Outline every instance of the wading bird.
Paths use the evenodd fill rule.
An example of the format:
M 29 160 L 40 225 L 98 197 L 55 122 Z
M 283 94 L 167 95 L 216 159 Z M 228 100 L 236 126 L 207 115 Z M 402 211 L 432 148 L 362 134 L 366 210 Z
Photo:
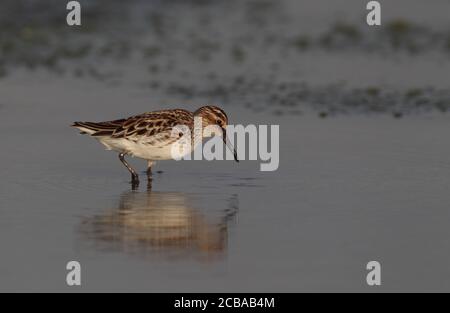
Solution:
M 228 124 L 228 118 L 225 112 L 221 108 L 214 106 L 204 106 L 193 112 L 181 109 L 172 109 L 149 112 L 123 119 L 103 122 L 75 122 L 72 126 L 80 130 L 82 134 L 87 134 L 96 139 L 104 145 L 107 150 L 112 150 L 119 153 L 119 159 L 131 174 L 133 186 L 139 184 L 139 177 L 137 173 L 128 163 L 125 159 L 126 154 L 127 155 L 147 160 L 148 164 L 147 169 L 147 173 L 150 180 L 152 167 L 155 161 L 174 159 L 172 148 L 174 144 L 178 144 L 185 134 L 184 132 L 179 132 L 174 135 L 174 130 L 178 126 L 183 126 L 188 128 L 192 136 L 189 145 L 189 149 L 185 149 L 185 154 L 190 153 L 195 147 L 205 136 L 203 130 L 209 126 L 216 126 L 220 127 L 223 141 L 234 154 L 234 159 L 238 162 L 237 154 L 227 137 L 226 132 L 226 128 Z M 196 131 L 194 120 L 196 118 L 201 118 L 200 131 Z M 199 136 L 202 138 L 195 138 Z

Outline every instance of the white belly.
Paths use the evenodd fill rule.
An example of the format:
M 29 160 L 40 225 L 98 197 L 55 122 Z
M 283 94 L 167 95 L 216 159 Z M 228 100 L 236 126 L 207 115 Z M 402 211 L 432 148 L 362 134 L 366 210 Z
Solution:
M 190 154 L 192 149 L 191 145 L 184 144 L 178 141 L 173 144 L 165 145 L 151 145 L 147 143 L 120 138 L 119 139 L 106 137 L 99 137 L 98 140 L 109 150 L 113 150 L 118 152 L 127 154 L 131 156 L 148 160 L 168 160 L 173 159 L 178 156 L 180 158 L 185 155 Z

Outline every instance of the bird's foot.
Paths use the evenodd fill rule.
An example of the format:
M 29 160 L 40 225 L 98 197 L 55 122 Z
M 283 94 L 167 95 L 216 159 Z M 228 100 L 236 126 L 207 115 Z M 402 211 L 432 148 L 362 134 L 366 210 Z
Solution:
M 132 175 L 131 186 L 132 184 L 132 189 L 135 190 L 139 187 L 139 182 L 140 184 L 139 178 L 137 174 L 133 174 L 135 175 Z

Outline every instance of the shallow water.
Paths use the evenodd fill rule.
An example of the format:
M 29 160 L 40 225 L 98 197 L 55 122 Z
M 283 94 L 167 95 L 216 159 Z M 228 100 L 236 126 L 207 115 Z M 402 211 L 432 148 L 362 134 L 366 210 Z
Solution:
M 5 81 L 0 88 L 5 104 L 1 110 L 0 134 L 3 147 L 1 156 L 2 176 L 0 183 L 0 244 L 3 258 L 0 264 L 1 290 L 74 291 L 65 285 L 65 264 L 73 259 L 81 262 L 83 271 L 83 290 L 88 291 L 349 291 L 371 291 L 365 284 L 365 264 L 373 258 L 383 263 L 384 285 L 378 290 L 449 290 L 449 210 L 448 143 L 449 117 L 444 115 L 425 115 L 397 120 L 390 117 L 351 116 L 322 119 L 311 116 L 275 116 L 244 109 L 226 107 L 233 122 L 281 124 L 280 167 L 276 172 L 259 172 L 259 162 L 164 161 L 158 162 L 151 192 L 143 182 L 137 191 L 131 191 L 128 174 L 113 153 L 105 151 L 99 144 L 68 127 L 72 120 L 86 117 L 115 117 L 123 111 L 138 111 L 157 109 L 148 104 L 148 95 L 107 88 L 98 83 L 90 88 L 70 80 L 31 80 L 26 100 L 17 96 L 21 85 L 13 81 Z M 145 163 L 133 160 L 133 164 L 143 170 Z M 128 107 L 120 108 L 119 103 L 129 103 Z
M 59 64 L 47 59 L 58 46 L 39 45 L 40 27 L 47 17 L 37 18 L 35 31 L 13 28 L 25 37 L 21 53 L 3 54 L 0 64 L 6 71 L 0 79 L 0 164 L 0 291 L 91 291 L 216 292 L 375 291 L 450 291 L 449 169 L 449 145 L 450 115 L 441 113 L 450 108 L 448 83 L 449 55 L 444 43 L 448 30 L 448 2 L 438 0 L 431 11 L 424 10 L 422 1 L 397 1 L 405 5 L 391 6 L 384 17 L 398 27 L 412 30 L 402 34 L 399 48 L 386 41 L 392 33 L 369 34 L 359 23 L 362 16 L 355 1 L 300 1 L 282 0 L 283 6 L 257 5 L 255 1 L 212 2 L 209 7 L 194 1 L 150 2 L 151 31 L 142 33 L 142 25 L 115 19 L 117 24 L 91 25 L 85 39 L 66 31 L 51 33 L 67 45 L 100 38 L 106 51 L 99 55 L 96 47 L 80 51 L 64 51 Z M 280 124 L 280 168 L 274 172 L 259 172 L 259 161 L 225 162 L 189 161 L 158 161 L 150 191 L 144 180 L 137 190 L 132 190 L 128 174 L 116 156 L 91 139 L 68 127 L 75 120 L 109 120 L 157 109 L 180 107 L 193 110 L 206 103 L 222 105 L 233 124 Z M 372 260 L 381 261 L 383 286 L 374 289 L 366 286 L 366 263 Z M 66 287 L 66 264 L 73 259 L 82 264 L 82 288 Z M 331 47 L 321 42 L 323 35 L 364 32 L 363 39 L 342 43 L 333 36 Z M 420 44 L 415 35 L 434 34 L 435 41 L 411 53 L 410 44 Z M 311 41 L 306 47 L 286 47 L 286 42 L 306 33 Z M 112 5 L 105 15 L 99 11 L 97 21 L 123 12 Z M 120 42 L 117 36 L 130 39 L 127 45 L 106 49 L 111 42 Z M 145 162 L 131 159 L 132 164 L 144 172 Z M 8 42 L 10 32 L 0 33 L 0 43 Z M 340 20 L 350 21 L 345 27 L 334 24 Z M 238 43 L 246 52 L 230 49 Z M 154 43 L 161 43 L 160 50 L 150 49 Z M 233 16 L 236 6 L 244 10 Z M 199 35 L 192 42 L 189 32 Z M 221 37 L 219 49 L 213 43 Z M 264 41 L 275 36 L 279 41 Z M 367 52 L 375 44 L 375 52 Z M 256 40 L 247 40 L 254 33 Z

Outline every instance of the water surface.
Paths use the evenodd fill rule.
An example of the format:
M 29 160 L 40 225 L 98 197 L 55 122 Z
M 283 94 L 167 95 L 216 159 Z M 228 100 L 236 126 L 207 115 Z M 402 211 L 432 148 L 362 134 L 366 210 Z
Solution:
M 446 291 L 450 290 L 449 161 L 450 102 L 448 84 L 448 2 L 439 1 L 425 10 L 422 1 L 398 1 L 383 14 L 389 27 L 374 33 L 362 26 L 358 1 L 280 1 L 263 1 L 170 1 L 149 1 L 124 7 L 116 2 L 104 11 L 94 3 L 86 22 L 86 32 L 76 34 L 65 28 L 57 28 L 59 11 L 26 9 L 9 1 L 11 16 L 19 16 L 23 19 L 2 19 L 0 74 L 0 164 L 0 291 L 13 291 L 288 292 L 313 291 Z M 259 172 L 259 162 L 158 161 L 150 190 L 143 180 L 137 191 L 130 188 L 129 175 L 114 153 L 106 151 L 95 141 L 68 127 L 75 120 L 110 120 L 157 109 L 181 107 L 190 110 L 212 103 L 224 107 L 233 124 L 280 124 L 280 168 L 274 172 Z M 382 263 L 383 285 L 376 290 L 367 286 L 365 265 L 374 259 Z M 82 264 L 82 288 L 66 287 L 66 264 L 73 259 Z M 145 162 L 130 160 L 144 174 Z M 134 19 L 117 19 L 123 11 Z

